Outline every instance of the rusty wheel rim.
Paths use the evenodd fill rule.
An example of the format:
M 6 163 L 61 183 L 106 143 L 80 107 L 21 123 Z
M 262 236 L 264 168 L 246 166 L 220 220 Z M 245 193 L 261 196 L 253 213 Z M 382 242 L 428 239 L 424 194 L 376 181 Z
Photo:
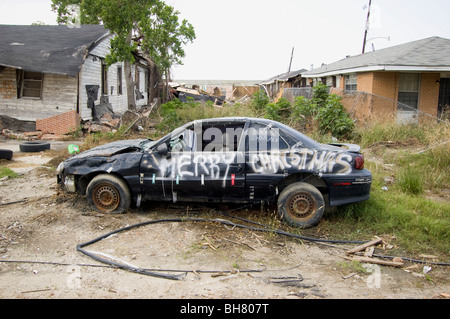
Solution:
M 94 193 L 93 199 L 95 206 L 103 212 L 111 212 L 118 208 L 120 201 L 120 195 L 117 189 L 109 184 L 99 184 L 94 190 L 93 195 Z
M 297 219 L 304 219 L 309 217 L 315 213 L 317 209 L 317 205 L 316 202 L 310 194 L 306 193 L 297 193 L 290 198 L 288 207 L 288 213 L 293 217 Z

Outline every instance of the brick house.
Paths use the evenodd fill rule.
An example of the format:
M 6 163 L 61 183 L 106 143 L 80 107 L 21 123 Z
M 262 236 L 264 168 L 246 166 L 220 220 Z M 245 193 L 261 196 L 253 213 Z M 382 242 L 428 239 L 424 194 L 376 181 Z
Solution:
M 444 113 L 450 103 L 450 40 L 438 37 L 432 37 L 354 56 L 349 56 L 342 60 L 302 73 L 303 77 L 307 78 L 311 86 L 320 81 L 330 87 L 332 93 L 340 94 L 343 98 L 343 104 L 358 118 L 392 118 L 400 122 L 416 122 L 420 119 L 439 117 Z
M 64 134 L 77 128 L 82 120 L 92 120 L 106 112 L 121 114 L 128 109 L 124 69 L 123 63 L 117 63 L 107 67 L 105 63 L 105 58 L 110 49 L 111 34 L 102 25 L 83 25 L 79 27 L 57 26 L 36 26 L 0 25 L 0 115 L 23 121 L 36 122 L 36 129 L 57 134 Z M 148 99 L 148 67 L 145 59 L 136 56 L 136 62 L 132 69 L 132 76 L 135 83 L 136 106 L 147 105 Z

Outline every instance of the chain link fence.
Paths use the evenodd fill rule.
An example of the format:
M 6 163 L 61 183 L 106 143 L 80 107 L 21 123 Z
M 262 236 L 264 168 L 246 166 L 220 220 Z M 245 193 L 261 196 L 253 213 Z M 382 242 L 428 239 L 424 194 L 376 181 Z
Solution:
M 342 97 L 341 101 L 345 108 L 350 113 L 351 117 L 360 121 L 387 120 L 394 120 L 401 124 L 418 123 L 425 120 L 430 120 L 442 121 L 450 124 L 450 107 L 447 105 L 442 108 L 441 114 L 437 114 L 437 105 L 420 105 L 420 109 L 408 105 L 389 98 L 366 92 L 358 91 L 347 91 L 333 88 L 329 90 L 331 94 L 336 94 Z M 303 96 L 309 99 L 312 97 L 313 87 L 305 87 L 303 88 L 285 88 L 282 97 L 285 98 L 293 105 L 296 97 Z

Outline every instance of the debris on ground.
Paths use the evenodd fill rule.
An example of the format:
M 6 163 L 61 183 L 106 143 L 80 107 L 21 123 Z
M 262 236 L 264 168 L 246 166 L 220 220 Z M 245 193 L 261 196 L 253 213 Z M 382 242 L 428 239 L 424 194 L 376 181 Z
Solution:
M 150 115 L 153 109 L 159 104 L 159 100 L 155 99 L 153 103 L 135 110 L 126 110 L 121 116 L 110 112 L 104 112 L 98 120 L 90 120 L 82 122 L 82 132 L 79 134 L 86 135 L 93 133 L 103 132 L 104 133 L 111 132 L 115 133 L 120 127 L 125 126 L 126 128 L 123 133 L 130 131 L 128 130 L 141 131 L 145 128 L 149 129 L 153 127 L 155 123 L 150 119 Z
M 352 261 L 357 261 L 366 263 L 370 263 L 383 265 L 397 267 L 404 267 L 404 260 L 398 256 L 394 258 L 390 261 L 373 257 L 373 254 L 375 246 L 380 244 L 384 250 L 387 247 L 393 247 L 387 244 L 382 238 L 377 237 L 370 241 L 355 247 L 346 251 L 346 256 L 342 258 Z M 365 251 L 363 256 L 359 255 L 363 250 Z
M 217 87 L 215 91 L 214 89 L 214 94 L 211 94 L 199 89 L 196 85 L 191 88 L 185 87 L 185 85 L 179 83 L 171 82 L 169 84 L 171 88 L 171 93 L 173 97 L 178 99 L 183 102 L 187 102 L 191 100 L 195 101 L 206 102 L 210 102 L 214 103 L 214 106 L 222 106 L 225 102 L 225 96 L 223 96 L 221 92 Z

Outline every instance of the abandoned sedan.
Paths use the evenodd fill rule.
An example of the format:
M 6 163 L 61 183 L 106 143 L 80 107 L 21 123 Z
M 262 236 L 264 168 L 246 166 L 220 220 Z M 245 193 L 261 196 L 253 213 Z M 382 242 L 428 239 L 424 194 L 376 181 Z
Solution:
M 301 133 L 283 124 L 265 118 L 225 118 L 200 120 L 189 123 L 156 141 L 140 139 L 115 142 L 100 146 L 74 156 L 61 163 L 58 168 L 58 181 L 67 191 L 85 194 L 93 208 L 103 213 L 117 213 L 126 211 L 132 204 L 138 208 L 143 200 L 251 203 L 265 201 L 277 204 L 279 214 L 287 224 L 297 227 L 310 227 L 318 223 L 322 216 L 326 206 L 335 206 L 367 200 L 370 194 L 372 175 L 364 166 L 364 159 L 358 146 L 353 144 L 320 144 Z

